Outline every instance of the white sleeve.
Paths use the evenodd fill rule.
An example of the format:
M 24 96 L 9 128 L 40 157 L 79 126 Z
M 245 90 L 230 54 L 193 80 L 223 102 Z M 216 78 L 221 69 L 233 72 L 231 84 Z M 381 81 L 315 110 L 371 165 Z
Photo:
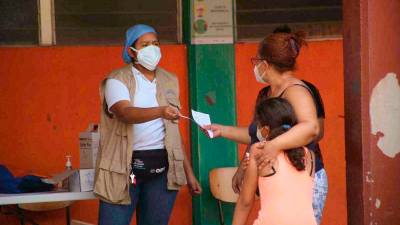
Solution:
M 128 88 L 120 81 L 116 79 L 108 79 L 106 83 L 105 90 L 105 99 L 108 106 L 108 110 L 116 103 L 123 100 L 127 100 L 130 101 L 130 97 Z

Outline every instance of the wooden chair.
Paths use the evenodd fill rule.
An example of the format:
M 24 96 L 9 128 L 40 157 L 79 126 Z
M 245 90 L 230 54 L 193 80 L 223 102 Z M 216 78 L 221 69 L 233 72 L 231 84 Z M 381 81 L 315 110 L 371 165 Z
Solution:
M 22 210 L 33 211 L 37 212 L 44 211 L 48 211 L 61 209 L 65 208 L 66 210 L 66 224 L 69 225 L 71 224 L 70 215 L 70 208 L 71 204 L 75 201 L 61 201 L 59 202 L 55 202 L 35 203 L 30 203 L 20 204 L 17 206 L 19 211 L 20 217 L 20 221 L 22 225 L 25 224 L 25 220 L 27 219 L 24 214 Z M 29 221 L 33 224 L 36 224 L 33 220 Z
M 213 196 L 217 201 L 218 205 L 220 220 L 220 224 L 223 225 L 225 224 L 223 216 L 222 206 L 222 202 L 234 203 L 238 200 L 239 195 L 234 192 L 232 188 L 232 179 L 234 175 L 238 168 L 239 167 L 226 167 L 224 168 L 218 168 L 211 170 L 209 174 L 210 188 L 211 192 Z

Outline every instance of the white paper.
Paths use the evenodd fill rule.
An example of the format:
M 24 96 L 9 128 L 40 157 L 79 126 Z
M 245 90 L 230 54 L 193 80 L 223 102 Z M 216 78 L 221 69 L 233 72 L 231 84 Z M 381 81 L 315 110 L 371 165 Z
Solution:
M 95 169 L 78 169 L 80 170 L 75 170 L 75 172 L 70 178 L 69 183 L 69 187 L 70 191 L 75 192 L 81 192 L 92 191 L 94 187 L 94 181 Z
M 195 122 L 201 127 L 205 126 L 206 125 L 210 125 L 211 123 L 210 117 L 209 114 L 207 114 L 199 112 L 192 110 L 191 109 L 192 115 L 192 116 Z M 210 138 L 213 138 L 213 132 L 211 130 L 207 130 L 208 134 Z

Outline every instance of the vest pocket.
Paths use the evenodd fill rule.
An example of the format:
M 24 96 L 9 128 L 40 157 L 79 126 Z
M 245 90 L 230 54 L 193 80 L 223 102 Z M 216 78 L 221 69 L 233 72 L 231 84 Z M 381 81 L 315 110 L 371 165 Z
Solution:
M 103 143 L 100 147 L 99 157 L 99 163 L 96 173 L 95 193 L 109 202 L 120 204 L 126 204 L 130 198 L 129 193 L 129 173 L 127 157 L 127 151 L 130 149 L 128 145 L 128 129 L 126 125 L 122 123 L 114 124 L 114 125 L 108 136 L 104 137 Z
M 100 167 L 97 172 L 98 172 L 96 183 L 94 190 L 95 193 L 103 198 L 108 201 L 115 203 L 120 203 L 125 200 L 129 199 L 128 180 L 127 174 L 108 170 Z
M 129 199 L 128 183 L 129 183 L 128 173 L 126 169 L 126 164 L 122 158 L 119 151 L 115 151 L 108 157 L 102 157 L 97 171 L 98 175 L 97 176 L 95 188 L 95 193 L 101 196 L 108 201 L 114 203 L 118 203 L 127 199 Z
M 127 151 L 128 143 L 127 132 L 122 129 L 118 129 L 113 136 L 114 137 L 109 138 L 102 148 L 100 161 L 99 164 L 99 168 L 116 173 L 125 174 L 127 177 L 129 172 L 127 169 Z
M 174 162 L 174 170 L 176 179 L 176 183 L 179 185 L 185 185 L 186 183 L 186 177 L 184 171 L 183 163 L 184 157 L 184 153 L 183 155 L 182 149 L 178 148 L 174 148 L 173 150 Z

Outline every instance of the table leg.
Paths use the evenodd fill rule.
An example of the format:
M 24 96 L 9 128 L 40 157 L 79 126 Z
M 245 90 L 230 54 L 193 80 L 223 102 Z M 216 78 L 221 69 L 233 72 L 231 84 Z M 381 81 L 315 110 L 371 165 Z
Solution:
M 70 218 L 70 206 L 67 206 L 66 209 L 66 224 L 69 225 L 70 225 L 70 221 L 71 223 Z
M 25 220 L 29 225 L 29 223 L 33 225 L 40 225 L 34 221 L 34 220 L 29 217 L 25 216 L 24 210 L 20 208 L 17 205 L 17 216 L 18 216 L 20 220 L 20 223 L 21 225 L 25 225 Z
M 17 206 L 17 214 L 20 221 L 20 223 L 21 225 L 25 225 L 25 216 L 23 210 Z

